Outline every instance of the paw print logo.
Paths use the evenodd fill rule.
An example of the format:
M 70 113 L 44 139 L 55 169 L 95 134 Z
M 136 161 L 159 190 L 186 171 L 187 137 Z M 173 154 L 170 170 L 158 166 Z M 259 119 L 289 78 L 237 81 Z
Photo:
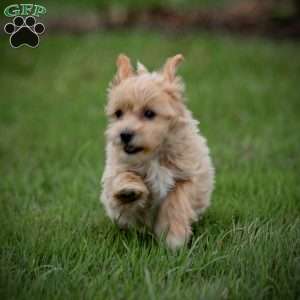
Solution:
M 10 43 L 13 48 L 17 48 L 23 45 L 26 45 L 33 48 L 37 47 L 39 44 L 39 36 L 44 32 L 45 28 L 42 23 L 36 23 L 34 16 L 28 16 L 25 20 L 22 16 L 18 16 L 14 18 L 12 23 L 8 23 L 5 25 L 4 30 L 7 34 L 10 34 Z

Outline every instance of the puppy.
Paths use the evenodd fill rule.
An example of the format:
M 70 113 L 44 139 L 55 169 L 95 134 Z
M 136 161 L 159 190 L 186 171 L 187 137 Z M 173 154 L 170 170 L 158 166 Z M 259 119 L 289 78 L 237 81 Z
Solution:
M 102 179 L 103 186 L 101 200 L 109 217 L 121 227 L 126 228 L 133 226 L 148 226 L 158 237 L 163 236 L 168 246 L 173 249 L 183 246 L 189 239 L 192 233 L 191 224 L 196 221 L 209 205 L 214 181 L 214 171 L 206 141 L 199 133 L 197 121 L 193 119 L 191 112 L 185 107 L 184 85 L 180 77 L 176 76 L 176 68 L 184 58 L 179 54 L 168 59 L 160 72 L 150 72 L 139 62 L 135 72 L 128 57 L 124 55 L 120 55 L 117 60 L 117 73 L 108 90 L 108 102 L 106 110 L 109 121 L 107 132 L 106 164 Z

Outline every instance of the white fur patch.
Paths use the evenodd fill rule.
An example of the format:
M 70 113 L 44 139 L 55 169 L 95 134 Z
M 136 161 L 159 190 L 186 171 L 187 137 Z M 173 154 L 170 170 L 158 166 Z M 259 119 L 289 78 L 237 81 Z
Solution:
M 157 160 L 152 160 L 147 171 L 146 178 L 145 180 L 151 188 L 151 190 L 154 196 L 154 201 L 158 204 L 160 203 L 162 199 L 166 197 L 167 194 L 174 185 L 175 183 L 174 179 L 170 170 L 163 166 L 161 166 Z

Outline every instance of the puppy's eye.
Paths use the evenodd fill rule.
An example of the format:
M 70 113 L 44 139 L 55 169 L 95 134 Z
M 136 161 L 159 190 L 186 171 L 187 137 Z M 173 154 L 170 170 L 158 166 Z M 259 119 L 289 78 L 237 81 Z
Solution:
M 118 109 L 120 110 L 118 110 L 115 112 L 115 116 L 117 119 L 121 118 L 123 114 L 122 110 Z
M 154 111 L 150 110 L 145 110 L 144 113 L 144 117 L 148 119 L 153 119 L 156 115 L 156 113 Z

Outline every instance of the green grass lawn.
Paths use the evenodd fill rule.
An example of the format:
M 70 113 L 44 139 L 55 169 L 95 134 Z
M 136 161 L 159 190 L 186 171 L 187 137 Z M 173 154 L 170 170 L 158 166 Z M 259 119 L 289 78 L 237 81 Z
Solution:
M 118 32 L 80 36 L 43 36 L 39 49 L 10 49 L 7 37 L 0 39 L 0 227 L 0 299 L 231 299 L 296 299 L 300 292 L 300 224 L 299 179 L 300 159 L 299 155 L 300 111 L 300 44 L 254 39 L 247 39 L 192 34 L 179 37 L 141 32 Z M 196 118 L 200 119 L 202 132 L 208 139 L 216 169 L 216 186 L 211 207 L 200 224 L 195 225 L 191 245 L 173 254 L 147 233 L 121 232 L 108 219 L 99 203 L 100 179 L 104 164 L 105 90 L 115 70 L 114 59 L 119 52 L 124 52 L 153 68 L 161 66 L 167 56 L 182 52 L 187 58 L 180 71 L 187 84 L 188 104 Z
M 60 12 L 64 12 L 67 16 L 71 12 L 86 11 L 97 10 L 98 12 L 102 12 L 110 8 L 128 9 L 141 10 L 146 9 L 150 9 L 154 7 L 158 7 L 171 8 L 177 10 L 191 10 L 197 8 L 221 8 L 227 5 L 231 5 L 237 3 L 239 3 L 246 0 L 163 0 L 165 1 L 157 0 L 85 0 L 66 0 L 62 1 L 58 0 L 44 0 L 42 1 L 35 4 L 37 4 L 45 6 L 47 10 L 47 14 L 53 15 L 57 16 Z M 1 0 L 0 7 L 2 12 L 5 7 L 12 4 L 11 0 Z M 32 3 L 25 0 L 20 0 L 14 3 Z

